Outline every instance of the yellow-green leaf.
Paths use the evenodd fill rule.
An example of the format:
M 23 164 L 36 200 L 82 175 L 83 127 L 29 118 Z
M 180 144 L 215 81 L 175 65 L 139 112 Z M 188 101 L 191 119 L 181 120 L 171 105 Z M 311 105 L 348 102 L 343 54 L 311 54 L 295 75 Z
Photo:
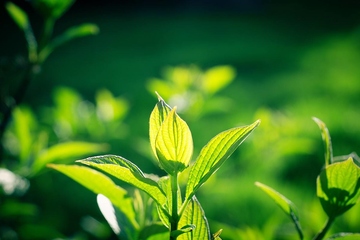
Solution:
M 218 170 L 225 160 L 229 158 L 231 155 L 238 147 L 256 127 L 260 124 L 260 120 L 256 120 L 253 124 L 247 126 L 239 127 L 227 130 L 217 135 L 209 141 L 207 145 L 203 147 L 195 163 L 192 167 L 189 175 L 189 179 L 187 185 L 185 198 L 190 199 L 197 189 L 213 174 Z
M 161 125 L 155 140 L 156 155 L 157 155 L 160 165 L 168 174 L 173 175 L 184 170 L 189 164 L 193 151 L 193 143 L 190 129 L 189 128 L 185 121 L 180 118 L 175 112 L 176 108 L 171 110 Z
M 212 94 L 218 91 L 226 86 L 231 83 L 235 77 L 236 73 L 235 69 L 233 67 L 229 66 L 217 66 L 207 70 L 204 75 L 203 86 L 204 89 L 207 93 Z
M 323 208 L 329 217 L 333 218 L 345 212 L 353 206 L 354 206 L 359 197 L 360 193 L 359 189 L 360 187 L 360 167 L 356 165 L 351 157 L 345 161 L 334 163 L 326 167 L 320 174 L 317 179 L 317 195 L 319 198 Z
M 300 239 L 303 239 L 303 233 L 300 224 L 298 215 L 296 209 L 295 205 L 288 199 L 284 196 L 270 187 L 266 185 L 256 181 L 255 185 L 265 192 L 269 197 L 273 199 L 276 203 L 292 220 L 299 235 Z
M 324 140 L 325 154 L 325 164 L 326 166 L 331 164 L 332 162 L 333 164 L 333 158 L 332 145 L 329 131 L 324 122 L 323 122 L 319 119 L 315 117 L 313 117 L 313 119 L 317 124 L 319 127 L 321 131 L 323 142 Z

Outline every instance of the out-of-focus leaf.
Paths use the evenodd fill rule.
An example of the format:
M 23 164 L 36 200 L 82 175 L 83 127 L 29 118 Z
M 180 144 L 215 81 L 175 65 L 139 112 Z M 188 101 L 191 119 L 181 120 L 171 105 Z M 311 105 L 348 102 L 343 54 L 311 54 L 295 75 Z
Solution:
M 118 186 L 108 177 L 102 173 L 90 168 L 81 166 L 73 165 L 49 164 L 48 163 L 48 167 L 52 168 L 62 173 L 71 178 L 77 182 L 91 191 L 97 194 L 101 194 L 107 197 L 126 217 L 127 221 L 131 223 L 133 228 L 138 229 L 138 224 L 135 220 L 135 214 L 132 203 L 132 199 L 128 195 L 128 194 L 125 190 Z M 124 220 L 124 225 L 126 222 Z
M 69 7 L 70 9 L 71 5 L 76 1 L 74 0 L 32 0 L 31 2 L 36 10 L 40 12 L 45 18 L 58 18 L 62 16 Z
M 292 220 L 298 232 L 300 239 L 303 239 L 303 234 L 299 220 L 295 205 L 288 199 L 284 196 L 270 187 L 266 185 L 256 181 L 255 185 L 265 192 L 268 196 L 274 200 L 278 205 Z
M 190 129 L 189 128 L 185 121 L 180 118 L 175 112 L 176 108 L 171 110 L 161 125 L 155 140 L 156 155 L 157 155 L 160 165 L 168 174 L 173 175 L 184 170 L 189 164 L 193 151 L 193 143 Z
M 239 127 L 227 130 L 217 135 L 209 141 L 207 145 L 203 147 L 195 163 L 192 167 L 189 175 L 189 179 L 187 185 L 185 198 L 190 199 L 197 189 L 213 174 L 217 171 L 224 162 L 228 158 L 256 127 L 260 124 L 260 120 L 258 120 L 252 124 L 247 126 Z
M 341 214 L 345 212 L 353 206 L 354 206 L 359 197 L 360 193 L 359 189 L 360 187 L 360 167 L 356 165 L 351 157 L 345 161 L 334 163 L 327 166 L 320 174 L 317 179 L 317 194 L 324 210 L 330 218 L 334 218 Z
M 137 166 L 131 162 L 119 156 L 111 155 L 92 157 L 82 160 L 78 160 L 77 162 L 99 169 L 121 180 L 130 184 L 147 193 L 151 197 L 164 209 L 167 201 L 166 196 L 162 190 L 156 182 L 150 178 L 146 178 Z
M 51 163 L 58 161 L 76 158 L 78 158 L 86 155 L 93 154 L 105 151 L 108 148 L 106 144 L 99 144 L 84 142 L 67 142 L 63 143 L 60 143 L 52 146 L 42 152 L 35 160 L 32 167 L 32 174 L 38 173 L 41 169 L 45 167 L 46 164 Z
M 104 89 L 102 90 L 101 90 L 97 93 L 96 98 L 97 114 L 99 118 L 105 121 L 117 121 L 125 116 L 125 115 L 128 111 L 128 104 L 124 99 L 120 98 L 114 98 L 114 97 L 110 91 Z
M 360 233 L 338 233 L 334 235 L 333 235 L 326 239 L 327 240 L 359 240 L 360 238 Z
M 34 36 L 27 14 L 20 8 L 16 5 L 10 2 L 6 2 L 6 8 L 12 18 L 19 27 L 21 29 L 24 31 L 25 37 L 28 45 L 29 57 L 30 62 L 34 63 L 37 59 L 37 42 L 35 37 Z
M 12 18 L 19 27 L 21 29 L 25 31 L 26 27 L 27 29 L 29 25 L 29 22 L 27 14 L 20 8 L 16 5 L 11 2 L 7 2 L 6 4 L 6 8 Z
M 171 110 L 171 108 L 158 94 L 158 101 L 153 110 L 150 116 L 149 125 L 149 132 L 150 144 L 153 152 L 155 156 L 157 156 L 156 152 L 155 141 L 159 130 L 163 122 Z
M 67 30 L 62 34 L 51 41 L 47 46 L 43 48 L 39 54 L 39 62 L 44 62 L 49 55 L 58 47 L 76 38 L 82 37 L 90 35 L 94 35 L 98 33 L 99 29 L 96 25 L 92 24 L 83 24 L 81 25 L 72 27 Z
M 320 129 L 321 130 L 322 138 L 324 142 L 325 152 L 325 165 L 327 166 L 333 163 L 333 158 L 332 145 L 329 131 L 325 124 L 319 119 L 315 117 L 313 117 L 313 120 L 316 122 Z
M 205 214 L 200 204 L 196 198 L 197 197 L 193 196 L 187 206 L 185 210 L 180 218 L 179 225 L 180 229 L 185 226 L 188 227 L 185 229 L 190 230 L 189 226 L 196 226 L 193 230 L 183 234 L 179 235 L 177 239 L 180 240 L 190 240 L 197 239 L 206 240 L 206 239 L 210 240 L 211 236 L 209 227 L 208 222 L 205 216 Z
M 213 94 L 217 92 L 232 82 L 235 77 L 236 73 L 235 69 L 233 67 L 229 66 L 217 66 L 207 70 L 204 75 L 203 86 L 204 90 L 209 94 Z
M 32 129 L 36 127 L 36 121 L 30 110 L 26 108 L 22 107 L 19 107 L 14 109 L 13 114 L 13 120 L 15 132 L 19 145 L 19 157 L 21 162 L 24 163 L 29 160 L 32 150 L 32 145 L 34 141 L 32 137 Z

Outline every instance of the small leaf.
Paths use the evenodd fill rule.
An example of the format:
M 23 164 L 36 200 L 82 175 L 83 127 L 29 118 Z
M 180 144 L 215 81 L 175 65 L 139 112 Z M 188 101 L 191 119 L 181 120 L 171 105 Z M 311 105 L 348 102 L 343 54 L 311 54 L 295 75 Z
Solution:
M 62 45 L 74 39 L 86 36 L 98 34 L 99 30 L 98 26 L 97 26 L 93 24 L 83 24 L 81 25 L 72 27 L 65 31 L 64 33 L 57 37 L 41 50 L 39 54 L 39 62 L 44 62 L 49 55 L 57 48 Z
M 141 229 L 138 239 L 142 239 L 146 240 L 150 238 L 150 237 L 154 237 L 154 239 L 162 239 L 164 238 L 156 237 L 158 235 L 167 235 L 164 239 L 168 240 L 169 238 L 169 231 L 163 224 L 159 223 L 153 223 L 149 225 L 148 225 Z
M 217 171 L 224 162 L 228 158 L 256 127 L 260 124 L 260 120 L 258 120 L 252 124 L 247 126 L 239 127 L 227 130 L 217 135 L 209 141 L 207 145 L 203 147 L 195 163 L 192 167 L 189 175 L 189 179 L 187 185 L 185 198 L 190 199 L 201 185 L 213 174 Z
M 211 68 L 206 71 L 204 77 L 203 87 L 206 92 L 210 94 L 213 94 L 217 92 L 232 82 L 235 77 L 236 73 L 236 72 L 234 68 L 230 66 L 218 66 Z
M 359 189 L 360 187 L 360 167 L 356 165 L 351 157 L 346 160 L 346 161 L 334 163 L 326 167 L 320 174 L 317 179 L 317 195 L 319 198 L 323 208 L 329 217 L 330 218 L 334 218 L 350 209 L 355 204 L 359 197 L 360 193 Z
M 162 190 L 157 183 L 153 180 L 145 177 L 144 175 L 136 165 L 125 159 L 119 156 L 111 155 L 106 155 L 102 156 L 92 157 L 82 160 L 78 160 L 77 162 L 99 169 L 121 180 L 130 184 L 147 193 L 151 197 L 152 197 L 163 209 L 166 203 L 166 196 Z
M 175 112 L 176 108 L 172 109 L 168 115 L 163 122 L 158 132 L 155 142 L 156 154 L 158 158 L 160 165 L 168 174 L 173 175 L 184 170 L 189 164 L 192 155 L 193 149 L 193 143 L 192 139 L 191 132 L 188 126 Z
M 176 238 L 182 234 L 191 232 L 192 231 L 195 229 L 195 226 L 191 224 L 187 225 L 186 225 L 177 230 L 172 231 L 170 235 L 172 236 L 170 237 Z
M 196 198 L 197 197 L 193 196 L 187 206 L 185 210 L 180 218 L 179 225 L 180 228 L 191 225 L 195 226 L 195 229 L 187 233 L 182 234 L 176 239 L 179 240 L 190 240 L 197 239 L 206 240 L 206 239 L 210 240 L 211 236 L 209 227 L 208 222 L 205 216 L 205 214 L 200 204 Z
M 135 220 L 135 214 L 132 203 L 132 199 L 128 195 L 126 191 L 115 184 L 110 178 L 103 174 L 93 169 L 87 167 L 72 165 L 48 164 L 48 168 L 49 167 L 58 171 L 62 173 L 71 178 L 86 188 L 93 192 L 97 194 L 102 194 L 108 198 L 126 217 L 128 222 L 130 222 L 134 228 L 138 228 L 138 224 Z
M 32 175 L 37 173 L 44 168 L 46 164 L 51 163 L 58 161 L 82 157 L 86 155 L 93 154 L 105 151 L 107 149 L 107 145 L 103 144 L 99 144 L 84 142 L 66 142 L 64 143 L 60 143 L 52 146 L 42 152 L 35 160 L 32 167 Z
M 213 240 L 221 240 L 220 236 L 223 230 L 221 228 L 220 230 L 213 234 L 212 239 Z
M 71 5 L 76 1 L 74 0 L 35 0 L 31 1 L 36 10 L 40 12 L 45 18 L 58 18 L 62 16 L 69 7 L 70 9 Z
M 7 3 L 6 4 L 6 8 L 12 18 L 19 27 L 24 32 L 28 47 L 29 57 L 29 61 L 33 63 L 36 62 L 37 58 L 37 42 L 32 30 L 30 22 L 26 13 L 20 8 L 16 5 L 10 2 L 9 2 Z
M 322 138 L 324 142 L 325 152 L 325 164 L 326 166 L 332 164 L 333 162 L 333 158 L 332 145 L 331 141 L 330 134 L 325 124 L 319 119 L 315 117 L 313 117 L 313 119 L 317 124 L 321 130 Z
M 268 196 L 274 200 L 278 205 L 292 220 L 298 232 L 300 239 L 303 239 L 303 233 L 300 224 L 298 215 L 296 209 L 295 205 L 288 199 L 284 196 L 270 187 L 266 185 L 256 181 L 255 185 L 265 192 Z
M 335 234 L 326 239 L 327 240 L 338 240 L 336 239 L 343 240 L 356 240 L 360 239 L 360 233 L 339 233 Z
M 149 125 L 149 130 L 150 144 L 153 152 L 155 156 L 157 156 L 155 144 L 155 141 L 158 134 L 158 132 L 163 122 L 171 110 L 171 108 L 158 94 L 158 99 L 159 99 L 152 112 L 150 116 Z

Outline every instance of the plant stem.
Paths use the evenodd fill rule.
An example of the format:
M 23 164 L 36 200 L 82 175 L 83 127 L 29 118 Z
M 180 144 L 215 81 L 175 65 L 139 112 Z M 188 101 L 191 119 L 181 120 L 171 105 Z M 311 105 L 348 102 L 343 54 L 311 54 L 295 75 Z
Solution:
M 39 47 L 39 52 L 48 44 L 50 40 L 52 35 L 55 22 L 55 20 L 51 17 L 49 17 L 45 19 L 43 31 Z
M 171 183 L 172 199 L 171 221 L 170 232 L 170 240 L 176 240 L 177 237 L 171 236 L 171 232 L 176 231 L 178 228 L 179 217 L 178 212 L 178 173 L 174 173 L 176 174 L 170 176 Z
M 327 222 L 326 222 L 324 227 L 323 228 L 313 239 L 314 240 L 319 240 L 323 239 L 325 235 L 329 229 L 332 223 L 334 222 L 335 218 L 328 218 Z

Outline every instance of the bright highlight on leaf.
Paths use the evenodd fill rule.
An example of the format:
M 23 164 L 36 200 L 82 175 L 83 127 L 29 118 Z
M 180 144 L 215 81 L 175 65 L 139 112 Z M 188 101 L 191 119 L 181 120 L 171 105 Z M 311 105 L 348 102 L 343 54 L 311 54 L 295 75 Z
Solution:
M 296 209 L 295 205 L 288 199 L 284 196 L 270 187 L 266 185 L 259 182 L 255 182 L 255 185 L 265 192 L 269 197 L 273 199 L 276 203 L 292 220 L 298 232 L 300 239 L 303 239 L 303 233 L 300 224 L 298 215 Z
M 118 234 L 119 236 L 121 230 L 116 217 L 115 210 L 110 200 L 105 196 L 101 194 L 98 194 L 97 197 L 97 202 L 100 210 L 106 220 L 109 224 L 111 228 L 117 236 Z

